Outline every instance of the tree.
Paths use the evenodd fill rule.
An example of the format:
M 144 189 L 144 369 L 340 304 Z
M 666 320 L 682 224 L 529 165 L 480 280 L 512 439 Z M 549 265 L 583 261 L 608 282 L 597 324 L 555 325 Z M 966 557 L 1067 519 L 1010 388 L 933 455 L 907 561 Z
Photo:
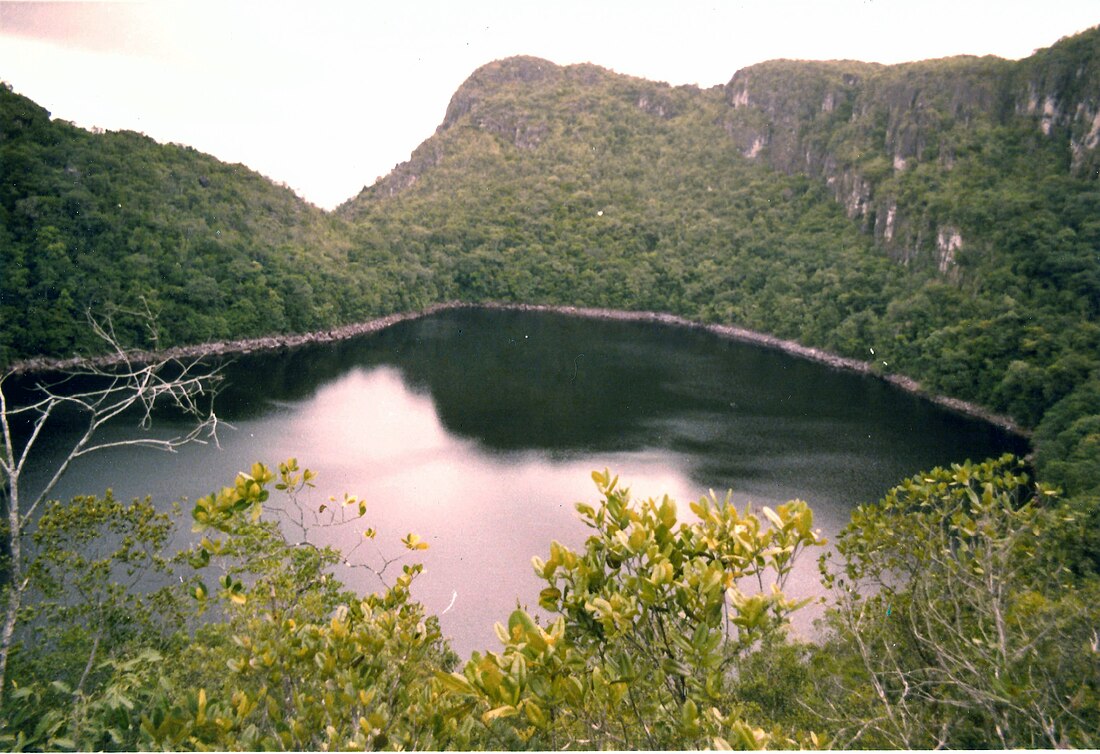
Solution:
M 218 420 L 210 403 L 219 374 L 196 360 L 186 361 L 127 350 L 119 341 L 110 318 L 101 323 L 89 315 L 91 327 L 110 349 L 110 357 L 96 362 L 84 361 L 53 378 L 28 377 L 30 384 L 8 395 L 17 375 L 10 369 L 0 376 L 0 504 L 5 515 L 3 530 L 4 568 L 5 572 L 3 625 L 0 631 L 0 706 L 4 697 L 8 662 L 25 594 L 30 586 L 33 570 L 24 545 L 36 525 L 37 518 L 59 481 L 76 459 L 111 447 L 140 446 L 171 452 L 185 444 L 217 439 Z M 29 491 L 24 483 L 26 471 L 37 461 L 39 444 L 63 415 L 80 429 L 40 490 Z M 142 428 L 149 429 L 156 411 L 170 409 L 190 419 L 187 432 L 169 438 L 146 436 L 123 440 L 100 440 L 101 430 L 112 421 L 136 419 Z M 153 342 L 157 343 L 155 327 L 145 314 Z
M 68 501 L 48 501 L 31 535 L 33 558 L 28 558 L 28 585 L 20 618 L 29 640 L 13 646 L 7 672 L 10 688 L 1 717 L 0 746 L 8 750 L 47 749 L 94 750 L 132 747 L 125 721 L 140 699 L 139 689 L 156 686 L 155 658 L 168 657 L 187 641 L 187 626 L 193 623 L 194 605 L 173 577 L 172 560 L 164 551 L 174 529 L 174 515 L 158 510 L 149 498 L 122 504 L 109 491 L 103 496 L 80 496 Z
M 812 512 L 803 501 L 762 509 L 763 517 L 710 497 L 690 504 L 696 520 L 678 524 L 675 503 L 668 498 L 635 502 L 608 472 L 592 474 L 603 500 L 598 507 L 577 503 L 582 520 L 594 530 L 580 552 L 552 542 L 548 559 L 533 558 L 535 573 L 549 585 L 539 594 L 539 606 L 555 615 L 545 627 L 521 608 L 496 628 L 504 650 L 473 654 L 462 673 L 438 674 L 438 681 L 455 699 L 456 719 L 469 719 L 472 702 L 492 748 L 528 747 L 554 749 L 576 745 L 586 748 L 757 748 L 798 743 L 787 732 L 753 727 L 744 721 L 730 687 L 741 660 L 762 643 L 779 637 L 789 615 L 802 604 L 784 596 L 782 589 L 801 550 L 824 543 L 813 529 Z M 797 731 L 804 744 L 817 745 L 815 734 Z
M 366 567 L 382 579 L 395 558 L 349 560 L 356 548 L 344 553 L 309 541 L 317 527 L 352 525 L 365 514 L 365 502 L 351 495 L 316 505 L 299 496 L 315 476 L 290 459 L 278 465 L 277 474 L 260 462 L 238 475 L 229 486 L 197 500 L 191 510 L 193 544 L 173 555 L 164 551 L 174 530 L 174 516 L 157 510 L 148 499 L 123 505 L 108 495 L 47 503 L 33 535 L 35 552 L 25 614 L 36 620 L 34 643 L 13 654 L 0 745 L 9 750 L 206 749 L 438 748 L 463 745 L 441 712 L 433 677 L 456 663 L 440 633 L 438 622 L 411 598 L 410 587 L 421 567 L 406 563 L 391 584 L 365 597 L 350 593 L 336 576 L 343 566 Z M 418 552 L 428 545 L 410 533 L 401 540 L 406 552 Z M 159 589 L 142 578 L 150 572 L 168 576 Z M 269 500 L 271 483 L 285 495 Z M 372 542 L 376 533 L 368 527 L 361 541 Z
M 837 597 L 829 616 L 830 635 L 823 654 L 849 660 L 827 675 L 820 698 L 828 702 L 822 712 L 836 724 L 836 745 L 880 748 L 1025 748 L 1096 747 L 1100 728 L 1100 609 L 1100 581 L 1076 578 L 1064 564 L 1065 552 L 1057 531 L 1068 530 L 1075 511 L 1059 503 L 1052 489 L 1030 483 L 1021 461 L 1007 456 L 980 464 L 957 464 L 918 475 L 894 489 L 879 504 L 859 507 L 837 541 L 838 567 L 822 561 L 822 572 Z
M 313 475 L 291 459 L 278 466 L 278 475 L 260 462 L 238 475 L 232 485 L 196 501 L 192 514 L 194 529 L 202 537 L 186 554 L 199 574 L 187 584 L 201 607 L 216 606 L 216 612 L 192 635 L 166 671 L 145 684 L 161 688 L 144 710 L 130 718 L 131 745 L 175 749 L 311 750 L 372 748 L 437 749 L 454 744 L 432 683 L 435 672 L 450 669 L 456 660 L 440 633 L 438 621 L 411 599 L 410 586 L 422 568 L 407 563 L 392 584 L 364 597 L 349 593 L 335 576 L 336 567 L 348 564 L 349 554 L 285 535 L 288 529 L 305 535 L 311 527 L 300 526 L 313 510 L 322 516 L 335 508 L 334 525 L 350 524 L 365 514 L 365 503 L 351 495 L 314 506 L 298 497 Z M 276 480 L 275 488 L 287 494 L 276 517 L 261 517 L 269 503 L 268 485 Z M 418 552 L 428 546 L 412 533 L 402 539 L 406 551 Z M 210 570 L 220 571 L 214 590 L 197 576 Z M 383 558 L 381 564 L 360 562 L 380 576 L 394 560 Z M 374 539 L 374 529 L 365 529 L 363 540 Z

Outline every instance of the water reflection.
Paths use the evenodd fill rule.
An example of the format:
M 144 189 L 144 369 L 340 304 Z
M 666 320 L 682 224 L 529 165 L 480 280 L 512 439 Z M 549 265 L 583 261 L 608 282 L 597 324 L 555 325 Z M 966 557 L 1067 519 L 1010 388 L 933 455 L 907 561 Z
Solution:
M 413 530 L 430 543 L 430 550 L 416 555 L 427 567 L 416 592 L 430 610 L 442 614 L 443 627 L 460 651 L 493 646 L 491 622 L 504 619 L 519 599 L 533 602 L 539 588 L 529 564 L 531 555 L 545 552 L 552 538 L 579 545 L 586 532 L 574 516 L 572 502 L 592 498 L 591 460 L 581 454 L 550 457 L 533 450 L 503 451 L 483 448 L 476 442 L 445 430 L 429 396 L 412 391 L 393 366 L 354 369 L 325 386 L 297 407 L 286 429 L 293 443 L 309 448 L 324 481 L 322 493 L 338 494 L 343 487 L 368 499 L 368 523 L 389 537 L 374 561 L 397 554 L 396 539 Z M 667 491 L 687 499 L 695 493 L 676 457 L 641 451 L 610 453 L 603 460 L 623 474 L 637 492 L 656 495 Z M 353 527 L 332 543 L 348 548 L 355 546 L 359 530 Z
M 531 555 L 545 555 L 552 538 L 578 547 L 588 532 L 574 516 L 573 502 L 595 500 L 590 471 L 610 467 L 640 496 L 670 494 L 683 510 L 708 489 L 734 489 L 738 500 L 771 506 L 792 498 L 807 499 L 827 536 L 840 529 L 853 505 L 875 499 L 901 478 L 933 465 L 1024 449 L 1021 443 L 991 427 L 959 417 L 872 380 L 681 328 L 511 312 L 451 311 L 354 341 L 240 358 L 227 367 L 228 382 L 217 411 L 238 429 L 223 436 L 221 449 L 193 445 L 172 456 L 119 451 L 81 460 L 58 496 L 113 488 L 121 498 L 149 494 L 163 501 L 206 494 L 258 459 L 273 463 L 293 455 L 320 474 L 314 500 L 354 493 L 369 503 L 364 524 L 323 535 L 346 551 L 360 544 L 366 524 L 379 530 L 378 543 L 356 548 L 355 556 L 379 561 L 402 554 L 399 538 L 412 530 L 431 545 L 416 556 L 427 568 L 413 592 L 431 612 L 442 613 L 442 626 L 460 653 L 497 646 L 491 623 L 505 619 L 518 600 L 534 608 L 540 586 L 530 566 Z M 345 576 L 356 590 L 376 589 L 367 573 L 356 570 Z M 815 580 L 813 563 L 806 560 L 799 589 L 811 589 Z

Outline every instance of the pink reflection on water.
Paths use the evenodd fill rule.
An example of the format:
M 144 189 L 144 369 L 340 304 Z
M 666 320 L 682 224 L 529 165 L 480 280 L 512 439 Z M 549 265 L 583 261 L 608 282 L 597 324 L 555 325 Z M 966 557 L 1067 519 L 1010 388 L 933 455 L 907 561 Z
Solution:
M 375 563 L 404 554 L 399 539 L 411 531 L 430 544 L 429 550 L 410 553 L 400 562 L 422 562 L 426 570 L 414 586 L 414 594 L 439 620 L 457 652 L 463 655 L 474 649 L 497 649 L 492 623 L 505 620 L 517 603 L 534 610 L 541 585 L 530 564 L 532 555 L 545 556 L 553 539 L 578 548 L 589 531 L 575 516 L 574 501 L 595 502 L 597 495 L 589 474 L 595 469 L 612 468 L 638 498 L 670 494 L 687 511 L 687 502 L 706 492 L 695 488 L 673 455 L 648 451 L 555 459 L 538 452 L 500 454 L 484 450 L 473 441 L 451 435 L 442 425 L 431 399 L 411 391 L 395 368 L 383 367 L 368 371 L 356 370 L 325 386 L 285 417 L 284 455 L 295 455 L 294 446 L 309 449 L 310 457 L 301 462 L 319 473 L 313 500 L 352 493 L 368 501 L 366 517 L 345 528 L 321 532 L 322 541 L 354 554 L 353 559 Z M 365 592 L 378 589 L 379 583 L 360 570 L 341 575 L 353 589 Z M 361 546 L 363 528 L 378 529 L 377 541 Z M 399 573 L 399 562 L 385 572 L 389 582 Z

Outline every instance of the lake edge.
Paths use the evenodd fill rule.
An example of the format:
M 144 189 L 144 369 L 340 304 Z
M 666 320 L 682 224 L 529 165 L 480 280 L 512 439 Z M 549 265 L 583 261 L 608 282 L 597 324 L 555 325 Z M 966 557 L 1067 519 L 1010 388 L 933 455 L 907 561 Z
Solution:
M 975 403 L 928 392 L 915 379 L 899 374 L 882 374 L 873 363 L 843 356 L 765 333 L 731 325 L 703 323 L 665 312 L 622 310 L 561 305 L 502 303 L 498 302 L 470 303 L 453 301 L 430 305 L 422 309 L 392 314 L 358 323 L 313 332 L 211 342 L 170 348 L 159 351 L 126 351 L 125 359 L 132 363 L 147 363 L 164 359 L 193 359 L 289 349 L 307 345 L 336 342 L 378 332 L 403 322 L 421 319 L 441 312 L 468 309 L 539 312 L 593 319 L 663 324 L 708 332 L 728 340 L 753 344 L 845 371 L 871 376 L 947 409 L 980 420 L 1030 441 L 1033 432 L 1018 425 L 1011 417 L 993 412 Z M 95 357 L 36 357 L 15 362 L 6 371 L 12 375 L 25 375 L 66 370 L 82 366 L 110 366 L 124 361 L 124 355 L 113 353 Z

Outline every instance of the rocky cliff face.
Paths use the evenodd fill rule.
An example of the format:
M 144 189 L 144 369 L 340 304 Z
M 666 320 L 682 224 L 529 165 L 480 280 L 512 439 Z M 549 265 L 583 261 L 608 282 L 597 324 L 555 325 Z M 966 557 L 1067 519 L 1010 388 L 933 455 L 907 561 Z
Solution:
M 407 161 L 400 164 L 388 175 L 364 192 L 374 196 L 392 196 L 412 186 L 424 172 L 439 164 L 446 152 L 446 132 L 464 122 L 477 129 L 493 134 L 522 149 L 536 147 L 545 133 L 545 126 L 518 102 L 502 97 L 501 93 L 510 86 L 530 87 L 552 85 L 564 77 L 564 69 L 550 61 L 528 56 L 519 56 L 489 63 L 477 69 L 460 87 L 453 96 L 435 136 L 419 146 Z
M 770 61 L 738 71 L 724 88 L 704 91 L 635 79 L 592 65 L 559 66 L 535 57 L 515 57 L 481 66 L 453 95 L 438 131 L 388 176 L 362 193 L 360 199 L 391 197 L 411 187 L 449 155 L 472 148 L 464 139 L 475 133 L 521 153 L 574 137 L 569 123 L 581 120 L 609 131 L 621 127 L 624 106 L 658 120 L 714 124 L 699 138 L 730 138 L 742 155 L 788 175 L 802 174 L 823 182 L 837 202 L 898 262 L 936 269 L 950 277 L 979 235 L 970 216 L 949 202 L 928 201 L 936 190 L 955 181 L 955 193 L 973 194 L 976 174 L 1015 171 L 1016 180 L 1027 180 L 1028 163 L 1042 153 L 1048 175 L 1052 158 L 1063 175 L 1097 178 L 1100 168 L 1100 27 L 1053 45 L 1020 62 L 966 56 L 889 66 L 853 61 Z
M 559 66 L 547 60 L 529 56 L 519 56 L 491 62 L 477 69 L 460 87 L 452 97 L 443 120 L 433 137 L 415 150 L 409 161 L 397 165 L 394 171 L 368 190 L 373 196 L 392 196 L 416 183 L 419 177 L 443 159 L 453 130 L 468 128 L 490 135 L 521 150 L 535 149 L 548 134 L 550 113 L 539 105 L 537 93 L 556 90 L 564 86 L 592 86 L 615 74 L 593 65 Z M 529 96 L 514 96 L 519 91 Z
M 1019 65 L 1013 87 L 1015 114 L 1035 122 L 1043 133 L 1050 138 L 1065 138 L 1068 142 L 1071 170 L 1080 175 L 1100 178 L 1100 153 L 1096 150 L 1100 142 L 1100 26 L 1090 31 L 1062 41 L 1053 47 L 1040 51 Z
M 739 71 L 725 88 L 730 109 L 722 124 L 746 157 L 765 161 L 779 171 L 822 179 L 851 218 L 860 220 L 893 257 L 905 263 L 927 262 L 946 274 L 954 270 L 958 253 L 968 243 L 956 217 L 924 207 L 911 189 L 918 180 L 903 174 L 919 173 L 921 182 L 952 171 L 961 152 L 972 152 L 988 134 L 1013 129 L 1040 135 L 1063 154 L 1070 174 L 1096 178 L 1100 172 L 1100 27 L 1063 41 L 1018 63 L 995 58 L 961 57 L 890 66 L 845 61 L 825 62 L 771 61 Z

